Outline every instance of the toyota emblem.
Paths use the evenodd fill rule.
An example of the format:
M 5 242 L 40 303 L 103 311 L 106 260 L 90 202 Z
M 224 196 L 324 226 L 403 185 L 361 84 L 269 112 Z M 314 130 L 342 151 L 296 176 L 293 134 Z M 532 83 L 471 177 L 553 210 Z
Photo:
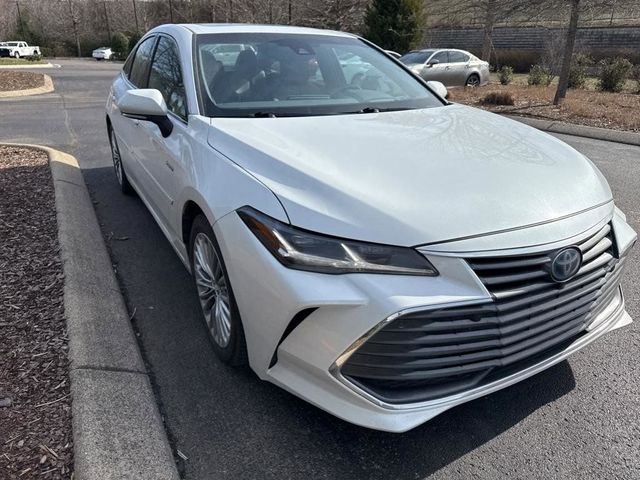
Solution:
M 561 250 L 552 259 L 550 271 L 552 279 L 557 282 L 564 282 L 572 278 L 579 270 L 582 265 L 582 254 L 580 249 L 576 247 L 568 247 Z

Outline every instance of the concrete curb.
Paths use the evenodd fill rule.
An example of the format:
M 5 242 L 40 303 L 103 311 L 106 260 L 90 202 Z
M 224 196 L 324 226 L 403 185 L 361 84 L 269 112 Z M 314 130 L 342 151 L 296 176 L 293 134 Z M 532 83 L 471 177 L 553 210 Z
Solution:
M 11 98 L 27 96 L 36 95 L 53 92 L 54 88 L 53 82 L 50 76 L 44 74 L 44 86 L 29 89 L 10 91 L 6 91 L 0 92 L 0 98 Z
M 0 65 L 0 69 L 21 69 L 42 68 L 56 68 L 55 64 L 47 63 L 42 64 L 34 63 L 32 64 L 7 65 Z
M 640 146 L 640 133 L 628 132 L 595 127 L 585 126 L 536 118 L 526 117 L 508 114 L 502 114 L 504 116 L 517 121 L 547 132 L 571 135 L 576 136 L 637 146 Z
M 64 273 L 64 301 L 70 349 L 69 353 L 72 402 L 75 478 L 79 480 L 143 479 L 156 480 L 178 480 L 179 476 L 149 380 L 130 321 L 83 177 L 75 157 L 50 148 L 36 145 L 1 144 L 38 149 L 46 152 L 49 156 L 54 188 L 59 240 Z

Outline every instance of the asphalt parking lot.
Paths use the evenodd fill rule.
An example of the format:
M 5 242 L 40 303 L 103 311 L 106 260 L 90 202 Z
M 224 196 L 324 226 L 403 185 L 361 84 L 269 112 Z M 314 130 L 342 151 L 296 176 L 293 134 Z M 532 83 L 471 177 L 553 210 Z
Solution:
M 240 478 L 317 479 L 450 479 L 487 478 L 640 479 L 640 393 L 638 351 L 640 344 L 640 322 L 604 337 L 567 361 L 515 386 L 450 410 L 427 424 L 403 434 L 381 433 L 350 425 L 257 378 L 249 369 L 231 369 L 216 362 L 200 319 L 199 306 L 189 276 L 139 199 L 120 195 L 113 173 L 105 128 L 104 105 L 110 82 L 121 65 L 85 60 L 61 60 L 61 68 L 47 71 L 54 80 L 56 92 L 36 97 L 0 101 L 0 141 L 44 144 L 77 156 L 84 173 L 151 374 L 173 447 L 188 459 L 179 461 L 184 479 Z M 560 136 L 596 163 L 610 182 L 616 200 L 636 230 L 640 230 L 640 148 L 574 137 Z M 640 321 L 640 259 L 637 248 L 628 266 L 624 284 L 629 314 Z

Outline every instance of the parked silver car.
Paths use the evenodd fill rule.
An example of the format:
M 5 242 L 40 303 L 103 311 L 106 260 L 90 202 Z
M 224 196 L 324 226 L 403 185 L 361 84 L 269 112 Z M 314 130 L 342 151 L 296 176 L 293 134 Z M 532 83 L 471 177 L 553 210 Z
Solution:
M 467 51 L 451 49 L 425 49 L 412 51 L 402 56 L 399 60 L 409 67 L 412 71 L 426 80 L 433 80 L 442 82 L 445 86 L 481 86 L 489 83 L 489 63 L 478 58 Z

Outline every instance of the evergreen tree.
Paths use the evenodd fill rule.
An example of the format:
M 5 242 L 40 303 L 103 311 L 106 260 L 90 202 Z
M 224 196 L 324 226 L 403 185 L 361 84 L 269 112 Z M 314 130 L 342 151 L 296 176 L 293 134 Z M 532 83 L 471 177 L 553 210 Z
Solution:
M 374 0 L 368 5 L 365 15 L 365 37 L 382 48 L 404 53 L 414 47 L 419 46 L 423 36 L 424 17 L 422 0 Z

